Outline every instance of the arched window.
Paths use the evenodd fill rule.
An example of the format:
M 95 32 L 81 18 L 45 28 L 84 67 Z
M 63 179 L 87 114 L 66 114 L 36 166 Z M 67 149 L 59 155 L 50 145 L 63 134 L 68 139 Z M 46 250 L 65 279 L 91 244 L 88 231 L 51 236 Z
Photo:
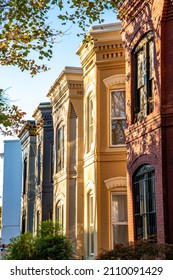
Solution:
M 141 166 L 136 172 L 133 177 L 133 183 L 134 205 L 135 222 L 136 230 L 136 238 L 139 239 L 144 239 L 148 240 L 152 239 L 156 239 L 157 230 L 156 225 L 156 213 L 155 190 L 155 172 L 154 167 L 148 164 L 144 164 L 146 165 Z
M 154 107 L 154 93 L 153 95 L 154 87 L 154 49 L 153 36 L 152 32 L 149 32 L 138 44 L 134 52 L 134 66 L 135 70 L 134 73 L 136 73 L 135 90 L 135 122 L 141 120 L 153 111 Z

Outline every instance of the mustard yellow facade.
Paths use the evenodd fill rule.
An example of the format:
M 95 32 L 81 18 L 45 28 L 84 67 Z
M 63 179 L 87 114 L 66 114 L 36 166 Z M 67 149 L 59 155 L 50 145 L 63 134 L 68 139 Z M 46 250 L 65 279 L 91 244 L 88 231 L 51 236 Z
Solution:
M 53 188 L 53 220 L 59 220 L 62 226 L 63 231 L 73 243 L 75 253 L 77 258 L 81 259 L 83 256 L 83 88 L 82 69 L 77 67 L 66 67 L 59 76 L 49 91 L 48 96 L 50 98 L 52 106 L 52 111 L 54 130 L 54 165 Z
M 101 26 L 94 26 L 90 31 L 88 35 L 90 39 L 89 43 L 83 42 L 76 53 L 80 56 L 81 63 L 83 70 L 84 94 L 84 153 L 83 157 L 84 161 L 83 173 L 84 179 L 83 185 L 84 191 L 84 257 L 91 259 L 98 255 L 103 250 L 113 248 L 113 242 L 120 239 L 114 235 L 121 235 L 121 230 L 115 230 L 119 227 L 124 226 L 125 232 L 127 232 L 127 221 L 124 217 L 122 222 L 113 221 L 113 215 L 116 221 L 115 213 L 120 205 L 120 196 L 126 205 L 126 153 L 124 132 L 125 124 L 125 64 L 124 53 L 120 34 L 121 24 L 117 23 L 115 24 L 108 24 Z M 118 98 L 120 98 L 122 108 L 116 109 Z M 120 195 L 117 202 L 116 195 Z M 127 235 L 123 241 L 127 241 Z M 127 211 L 126 206 L 124 204 L 125 211 Z M 113 211 L 112 207 L 117 208 Z
M 87 36 L 87 40 L 82 42 L 77 51 L 81 62 L 81 67 L 65 67 L 49 90 L 47 95 L 50 100 L 50 109 L 52 113 L 53 129 L 51 136 L 46 143 L 41 143 L 43 129 L 36 135 L 37 148 L 36 163 L 38 163 L 39 147 L 43 144 L 45 153 L 49 152 L 49 162 L 45 157 L 43 165 L 49 172 L 53 191 L 52 200 L 53 220 L 59 220 L 64 234 L 72 241 L 76 259 L 94 259 L 103 250 L 113 249 L 115 243 L 128 242 L 127 202 L 126 181 L 126 155 L 125 136 L 124 132 L 126 124 L 125 99 L 125 60 L 120 31 L 121 23 L 93 26 Z M 36 193 L 35 208 L 35 220 L 34 224 L 36 230 L 38 223 L 37 213 L 43 213 L 38 193 Z M 41 115 L 40 110 L 35 110 L 34 116 L 37 122 Z M 35 170 L 38 179 L 39 171 Z M 43 215 L 39 215 L 42 221 Z M 49 118 L 44 119 L 49 122 Z M 37 164 L 36 169 L 40 166 Z

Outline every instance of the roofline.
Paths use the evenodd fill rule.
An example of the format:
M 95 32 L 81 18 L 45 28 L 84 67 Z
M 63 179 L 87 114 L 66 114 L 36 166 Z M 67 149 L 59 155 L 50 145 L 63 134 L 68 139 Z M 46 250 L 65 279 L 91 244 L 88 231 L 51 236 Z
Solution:
M 81 74 L 81 75 L 83 74 L 83 70 L 82 67 L 68 66 L 64 67 L 64 68 L 58 76 L 57 78 L 50 88 L 47 94 L 47 97 L 49 97 L 51 93 L 52 90 L 63 76 L 63 75 L 68 74 Z

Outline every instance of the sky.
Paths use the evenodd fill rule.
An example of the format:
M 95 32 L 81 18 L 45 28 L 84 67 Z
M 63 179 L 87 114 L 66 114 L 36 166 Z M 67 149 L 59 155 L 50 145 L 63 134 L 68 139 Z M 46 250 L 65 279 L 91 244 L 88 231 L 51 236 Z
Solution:
M 26 112 L 25 118 L 28 120 L 32 119 L 32 115 L 35 109 L 36 109 L 40 102 L 50 101 L 46 96 L 50 88 L 63 69 L 67 66 L 80 66 L 80 60 L 76 52 L 83 38 L 77 36 L 77 32 L 81 32 L 77 26 L 69 24 L 64 28 L 69 29 L 66 35 L 58 39 L 58 43 L 55 45 L 54 49 L 53 57 L 49 63 L 48 61 L 48 66 L 52 69 L 44 73 L 41 73 L 32 78 L 28 72 L 21 72 L 21 70 L 16 67 L 12 66 L 0 66 L 0 89 L 5 89 L 8 96 L 11 101 L 11 103 L 19 107 L 22 111 Z M 104 17 L 106 23 L 112 23 L 116 21 L 116 15 L 111 11 L 106 11 Z M 0 198 L 2 194 L 2 179 L 3 175 L 2 168 L 3 161 L 0 158 Z M 3 143 L 4 139 L 8 139 L 0 135 L 0 153 L 4 152 L 3 151 Z M 0 206 L 1 204 L 1 197 L 0 199 Z M 93 24 L 97 26 L 97 23 Z

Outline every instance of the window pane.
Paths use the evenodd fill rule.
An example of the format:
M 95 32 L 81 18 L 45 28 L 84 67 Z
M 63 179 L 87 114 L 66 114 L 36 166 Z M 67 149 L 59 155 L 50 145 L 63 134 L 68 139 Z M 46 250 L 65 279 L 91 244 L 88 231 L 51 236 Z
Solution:
M 89 235 L 89 246 L 88 251 L 89 249 L 89 254 L 92 255 L 94 254 L 94 209 L 93 202 L 94 204 L 93 197 L 93 193 L 91 192 L 89 193 L 88 194 L 88 217 L 89 215 L 88 219 L 89 225 L 88 223 L 89 229 L 88 227 Z
M 128 226 L 126 225 L 113 225 L 113 244 L 122 243 L 127 243 L 128 241 Z
M 56 170 L 57 172 L 63 169 L 64 165 L 64 125 L 62 126 L 61 127 L 57 129 L 57 153 L 56 166 L 57 170 Z
M 149 77 L 150 79 L 153 78 L 154 74 L 154 45 L 153 41 L 150 41 L 149 44 Z
M 93 106 L 93 97 L 91 96 L 89 96 L 88 101 L 88 150 L 89 152 L 92 148 L 93 140 L 94 139 L 93 136 L 93 119 L 94 115 Z
M 115 92 L 111 92 L 111 116 L 112 118 L 116 117 L 120 117 L 124 118 L 126 117 L 125 110 L 125 91 L 113 91 Z
M 144 86 L 144 67 L 145 69 L 144 60 L 144 52 L 142 49 L 137 55 L 137 87 L 140 88 L 143 84 Z
M 153 96 L 154 90 L 154 45 L 152 32 L 148 33 L 146 37 L 141 40 L 135 50 L 136 50 L 135 55 L 136 67 L 135 65 L 136 71 L 136 81 L 134 81 L 136 85 L 135 98 L 135 109 L 134 122 L 139 121 L 141 120 L 149 114 L 153 112 L 154 108 L 154 94 Z
M 112 198 L 112 221 L 113 223 L 118 222 L 127 222 L 127 196 L 125 195 L 113 195 Z
M 125 136 L 124 131 L 126 127 L 126 120 L 112 120 L 112 144 L 114 145 L 125 144 Z
M 37 180 L 37 185 L 40 185 L 41 173 L 41 145 L 39 145 L 38 147 L 38 151 L 37 166 L 38 173 Z
M 89 100 L 89 125 L 93 124 L 93 98 L 90 97 Z
M 140 87 L 139 94 L 139 105 L 140 111 L 144 110 L 145 101 L 144 88 L 143 86 L 141 89 Z
M 157 231 L 156 226 L 156 216 L 155 195 L 155 187 L 154 170 L 152 166 L 150 165 L 143 165 L 138 171 L 134 177 L 134 191 L 135 213 L 136 231 L 137 239 L 145 238 L 144 239 L 154 238 L 155 240 Z
M 92 225 L 90 228 L 90 237 L 89 241 L 90 245 L 89 243 L 90 252 L 90 255 L 93 255 L 94 253 L 94 228 Z

